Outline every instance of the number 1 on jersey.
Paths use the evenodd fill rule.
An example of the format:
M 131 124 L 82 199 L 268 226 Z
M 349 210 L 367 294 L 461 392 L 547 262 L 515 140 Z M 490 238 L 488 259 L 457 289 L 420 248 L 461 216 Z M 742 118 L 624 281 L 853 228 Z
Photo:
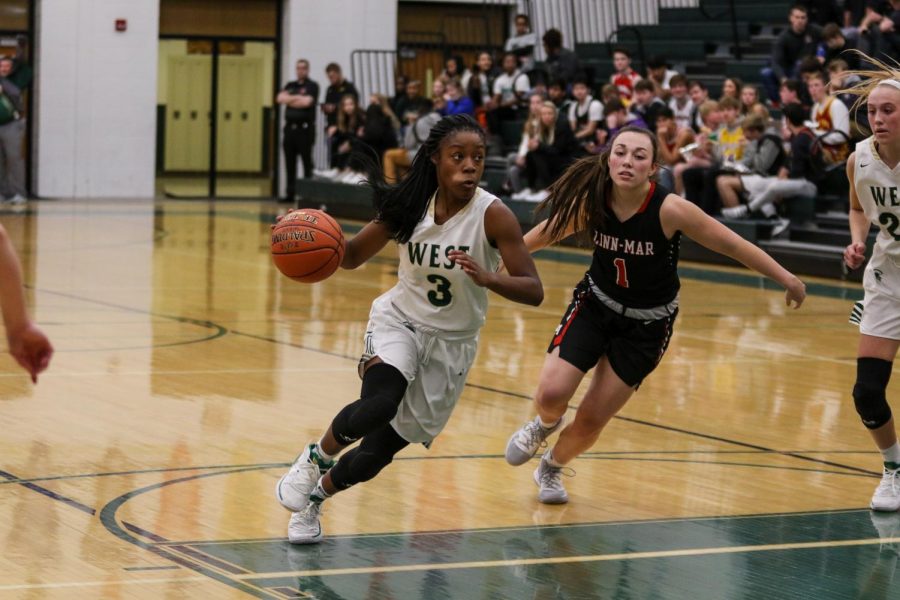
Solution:
M 616 283 L 621 287 L 628 288 L 629 286 L 625 262 L 625 259 L 621 258 L 617 258 L 613 261 L 617 271 L 617 277 Z

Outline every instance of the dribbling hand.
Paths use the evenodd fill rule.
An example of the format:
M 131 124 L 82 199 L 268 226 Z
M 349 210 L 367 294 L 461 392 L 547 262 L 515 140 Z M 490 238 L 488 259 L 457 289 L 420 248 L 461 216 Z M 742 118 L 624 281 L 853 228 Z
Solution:
M 447 257 L 461 267 L 466 274 L 480 287 L 486 287 L 494 278 L 496 273 L 490 273 L 480 266 L 471 256 L 464 252 L 456 250 L 448 252 Z
M 857 269 L 864 263 L 865 259 L 866 246 L 862 243 L 856 242 L 857 243 L 852 243 L 845 248 L 843 255 L 844 263 L 851 269 Z
M 37 383 L 37 375 L 47 368 L 54 350 L 49 340 L 43 332 L 32 323 L 28 323 L 25 327 L 17 331 L 12 331 L 8 333 L 9 352 L 15 359 L 31 376 L 32 382 Z

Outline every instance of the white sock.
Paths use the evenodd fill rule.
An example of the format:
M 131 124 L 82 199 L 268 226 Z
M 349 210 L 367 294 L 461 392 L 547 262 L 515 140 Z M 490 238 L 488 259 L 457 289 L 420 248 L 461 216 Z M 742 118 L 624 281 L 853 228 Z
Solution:
M 548 449 L 546 453 L 544 454 L 543 458 L 551 467 L 560 468 L 564 466 L 563 464 L 557 462 L 553 457 L 552 453 L 552 449 Z
M 886 449 L 881 450 L 884 462 L 886 463 L 888 462 L 900 465 L 900 442 L 895 442 L 892 446 Z
M 316 445 L 315 450 L 319 457 L 326 461 L 331 461 L 336 457 L 323 451 L 321 439 Z
M 558 418 L 555 422 L 549 423 L 545 422 L 538 414 L 538 421 L 540 426 L 545 429 L 550 429 L 557 425 L 559 423 L 559 419 Z
M 324 476 L 319 478 L 319 479 L 315 488 L 310 496 L 310 500 L 314 502 L 320 503 L 331 496 L 331 495 L 326 492 L 322 484 Z

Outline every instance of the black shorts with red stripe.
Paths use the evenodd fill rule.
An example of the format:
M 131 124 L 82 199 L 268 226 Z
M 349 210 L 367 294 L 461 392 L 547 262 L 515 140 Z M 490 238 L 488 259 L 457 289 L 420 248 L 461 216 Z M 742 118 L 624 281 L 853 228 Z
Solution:
M 625 317 L 608 307 L 595 297 L 586 280 L 574 288 L 573 298 L 558 327 L 547 351 L 549 353 L 559 347 L 559 357 L 585 373 L 595 366 L 601 357 L 606 356 L 614 372 L 629 386 L 637 387 L 657 366 L 668 346 L 677 314 L 677 309 L 668 317 L 647 321 Z

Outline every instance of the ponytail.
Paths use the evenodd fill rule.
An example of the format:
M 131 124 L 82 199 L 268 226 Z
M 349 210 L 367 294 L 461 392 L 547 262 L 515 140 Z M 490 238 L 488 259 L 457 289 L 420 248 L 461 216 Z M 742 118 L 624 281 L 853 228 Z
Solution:
M 609 156 L 616 139 L 623 133 L 634 132 L 646 135 L 651 141 L 653 163 L 658 161 L 658 140 L 647 129 L 631 126 L 625 126 L 617 132 L 609 142 L 607 148 L 598 156 L 590 156 L 579 159 L 555 182 L 548 189 L 548 197 L 537 206 L 536 213 L 547 211 L 548 215 L 542 233 L 549 233 L 550 239 L 558 242 L 565 233 L 570 223 L 574 223 L 576 232 L 583 232 L 589 237 L 594 230 L 603 228 L 609 216 L 607 205 L 612 196 L 613 183 L 609 170 Z

